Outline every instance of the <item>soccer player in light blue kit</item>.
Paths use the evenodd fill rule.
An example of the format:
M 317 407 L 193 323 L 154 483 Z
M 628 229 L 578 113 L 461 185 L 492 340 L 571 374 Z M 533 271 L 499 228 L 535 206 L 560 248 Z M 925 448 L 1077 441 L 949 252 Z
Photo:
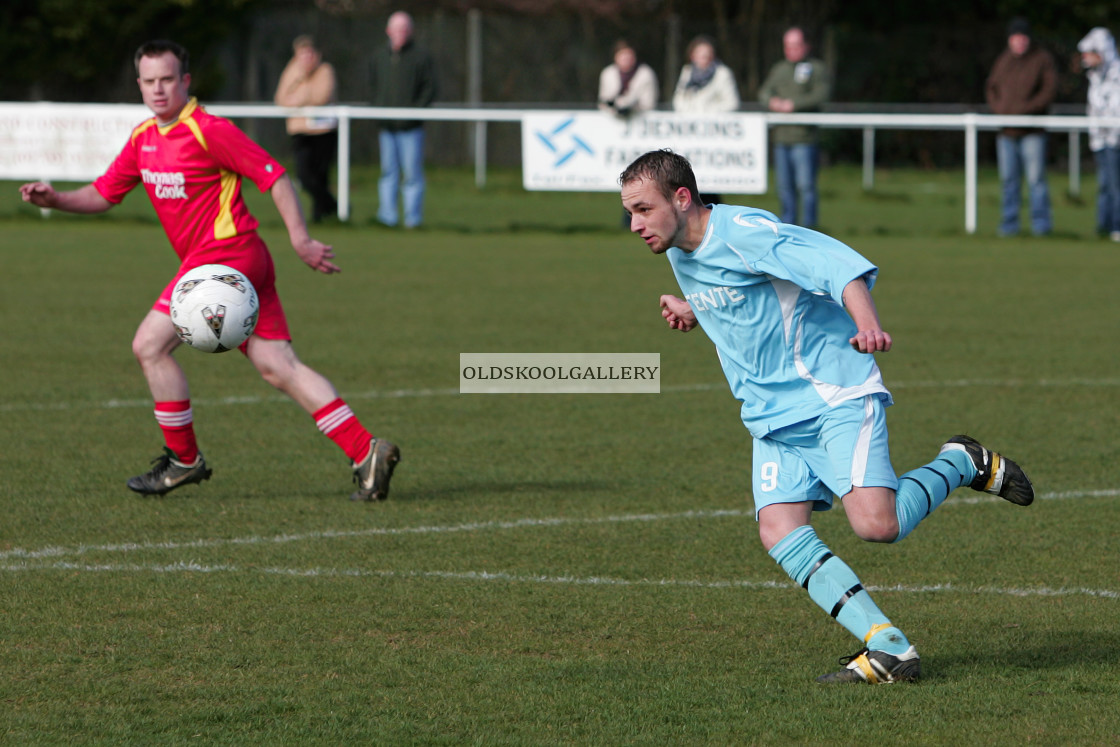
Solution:
M 753 437 L 753 492 L 761 540 L 766 550 L 811 599 L 865 645 L 857 654 L 840 659 L 844 669 L 818 677 L 819 682 L 891 683 L 920 677 L 919 655 L 903 633 L 880 611 L 853 571 L 818 538 L 810 524 L 813 510 L 828 510 L 838 495 L 855 534 L 868 542 L 897 542 L 905 537 L 962 484 L 1025 506 L 1035 498 L 1032 484 L 1017 464 L 963 435 L 948 439 L 933 462 L 898 477 L 891 466 L 884 410 L 892 402 L 872 353 L 889 351 L 892 339 L 882 328 L 870 293 L 878 268 L 843 243 L 815 231 L 779 222 L 769 211 L 729 205 L 704 206 L 699 200 L 695 176 L 687 159 L 670 151 L 652 151 L 637 158 L 620 177 L 622 203 L 631 218 L 631 230 L 641 236 L 653 253 L 667 255 L 684 297 L 661 296 L 662 315 L 671 328 L 687 332 L 699 324 L 715 345 L 728 383 L 742 405 L 741 418 Z

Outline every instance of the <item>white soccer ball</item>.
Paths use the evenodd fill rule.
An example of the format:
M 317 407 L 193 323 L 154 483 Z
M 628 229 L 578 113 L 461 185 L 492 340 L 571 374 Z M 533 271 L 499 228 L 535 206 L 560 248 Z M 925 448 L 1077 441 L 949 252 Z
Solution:
M 259 315 L 259 305 L 255 288 L 244 274 L 226 265 L 210 264 L 193 268 L 181 277 L 173 290 L 170 305 L 170 316 L 180 339 L 195 349 L 210 353 L 224 352 L 236 348 L 248 339 L 254 330 Z

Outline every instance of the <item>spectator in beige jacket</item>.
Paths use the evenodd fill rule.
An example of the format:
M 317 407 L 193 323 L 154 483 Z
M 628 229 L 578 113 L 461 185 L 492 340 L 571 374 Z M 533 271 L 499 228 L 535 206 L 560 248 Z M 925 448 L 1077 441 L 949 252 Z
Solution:
M 297 177 L 304 190 L 309 193 L 313 200 L 312 221 L 318 223 L 325 217 L 337 214 L 337 203 L 329 187 L 330 166 L 337 154 L 337 122 L 335 118 L 313 117 L 289 117 L 286 124 L 287 132 L 291 137 Z M 336 102 L 336 76 L 332 66 L 324 61 L 311 36 L 301 35 L 293 41 L 293 56 L 282 73 L 274 98 L 276 105 L 288 107 L 304 107 L 329 105 Z

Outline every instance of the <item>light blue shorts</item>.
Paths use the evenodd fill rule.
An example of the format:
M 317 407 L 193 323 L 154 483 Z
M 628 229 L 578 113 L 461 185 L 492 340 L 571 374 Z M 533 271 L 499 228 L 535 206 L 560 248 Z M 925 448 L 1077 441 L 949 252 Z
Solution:
M 756 520 L 760 510 L 769 504 L 814 501 L 814 510 L 823 511 L 832 508 L 834 496 L 844 496 L 854 487 L 886 487 L 897 491 L 898 480 L 890 461 L 884 406 L 879 396 L 873 395 L 840 404 L 817 418 L 772 431 L 763 439 L 754 439 L 752 481 Z

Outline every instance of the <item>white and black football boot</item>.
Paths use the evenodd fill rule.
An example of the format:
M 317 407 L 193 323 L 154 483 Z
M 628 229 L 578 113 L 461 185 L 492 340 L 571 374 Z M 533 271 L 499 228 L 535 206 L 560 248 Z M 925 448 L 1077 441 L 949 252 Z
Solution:
M 952 450 L 964 451 L 970 458 L 977 471 L 977 475 L 970 485 L 973 490 L 996 495 L 1017 505 L 1026 506 L 1032 503 L 1035 496 L 1033 486 L 1029 478 L 1016 462 L 984 447 L 977 440 L 965 435 L 958 435 L 948 440 L 941 449 L 940 453 Z

